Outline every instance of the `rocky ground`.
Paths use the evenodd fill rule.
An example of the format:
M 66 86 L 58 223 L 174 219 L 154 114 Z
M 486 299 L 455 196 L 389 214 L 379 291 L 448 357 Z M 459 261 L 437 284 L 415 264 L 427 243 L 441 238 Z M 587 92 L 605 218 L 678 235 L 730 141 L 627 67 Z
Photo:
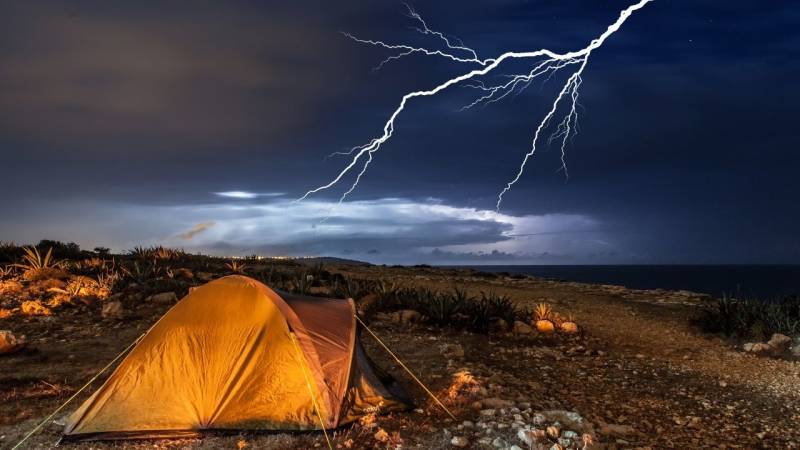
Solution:
M 686 292 L 634 291 L 612 286 L 586 285 L 528 278 L 486 277 L 463 271 L 429 269 L 340 266 L 334 270 L 355 276 L 389 278 L 401 283 L 438 288 L 464 286 L 472 293 L 491 290 L 507 295 L 523 307 L 546 301 L 561 313 L 574 315 L 582 331 L 578 335 L 494 333 L 488 336 L 431 327 L 424 323 L 400 323 L 388 315 L 376 315 L 370 326 L 440 398 L 456 418 L 449 418 L 367 334 L 362 335 L 365 348 L 377 363 L 400 379 L 417 401 L 415 411 L 366 418 L 360 423 L 331 433 L 334 448 L 500 448 L 504 449 L 555 448 L 800 448 L 800 364 L 789 359 L 757 357 L 719 337 L 702 334 L 689 323 L 700 296 Z M 120 296 L 60 308 L 50 315 L 8 315 L 0 320 L 0 328 L 26 337 L 27 345 L 22 351 L 0 357 L 0 448 L 9 448 L 149 327 L 174 301 L 173 296 L 151 297 L 148 291 L 133 299 L 121 298 L 118 310 L 107 305 Z M 238 434 L 210 434 L 199 439 L 80 444 L 62 443 L 63 448 L 127 449 L 160 448 L 214 449 L 221 448 L 327 448 L 322 433 L 242 433 Z M 22 448 L 50 448 L 59 440 L 59 422 L 89 394 L 84 391 Z

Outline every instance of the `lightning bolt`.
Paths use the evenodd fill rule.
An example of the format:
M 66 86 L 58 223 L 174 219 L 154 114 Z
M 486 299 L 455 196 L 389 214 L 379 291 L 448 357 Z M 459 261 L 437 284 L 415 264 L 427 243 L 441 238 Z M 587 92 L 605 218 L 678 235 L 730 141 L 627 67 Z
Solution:
M 536 79 L 550 80 L 557 71 L 572 69 L 549 109 L 536 128 L 532 140 L 530 149 L 525 155 L 515 175 L 498 194 L 496 208 L 499 212 L 505 194 L 520 180 L 528 162 L 535 152 L 542 133 L 546 130 L 564 102 L 568 104 L 567 111 L 548 140 L 549 144 L 560 142 L 562 168 L 567 176 L 566 159 L 566 149 L 568 141 L 577 131 L 579 89 L 582 83 L 582 75 L 593 51 L 601 47 L 605 41 L 619 29 L 632 14 L 654 0 L 640 0 L 621 11 L 618 18 L 584 48 L 566 53 L 557 53 L 547 49 L 523 52 L 506 52 L 494 58 L 481 59 L 475 50 L 464 45 L 460 40 L 431 29 L 421 16 L 408 5 L 408 17 L 418 22 L 415 31 L 435 39 L 439 46 L 431 48 L 419 47 L 403 44 L 391 44 L 380 40 L 362 39 L 348 33 L 342 33 L 348 38 L 356 42 L 396 52 L 375 66 L 375 71 L 404 57 L 416 54 L 443 58 L 459 64 L 469 64 L 477 67 L 445 81 L 431 89 L 415 91 L 405 94 L 384 125 L 382 135 L 371 139 L 368 143 L 353 147 L 348 151 L 334 153 L 329 156 L 351 156 L 350 162 L 329 182 L 308 191 L 295 201 L 301 201 L 312 195 L 335 186 L 351 171 L 358 170 L 353 182 L 338 200 L 339 205 L 354 191 L 373 160 L 375 153 L 393 136 L 396 120 L 410 100 L 420 97 L 432 97 L 453 86 L 460 85 L 480 92 L 476 99 L 462 108 L 467 109 L 500 101 L 512 93 L 517 94 L 527 88 Z M 502 63 L 511 60 L 531 60 L 531 66 L 527 72 L 502 76 L 503 82 L 488 85 L 484 78 L 495 71 Z

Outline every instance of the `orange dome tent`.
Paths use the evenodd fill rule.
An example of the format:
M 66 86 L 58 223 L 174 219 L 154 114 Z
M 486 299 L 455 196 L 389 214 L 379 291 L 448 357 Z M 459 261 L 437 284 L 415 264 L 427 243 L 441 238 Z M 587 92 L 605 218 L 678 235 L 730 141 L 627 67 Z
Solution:
M 192 436 L 203 430 L 309 430 L 333 428 L 352 421 L 369 412 L 407 409 L 403 393 L 393 381 L 371 364 L 358 342 L 353 301 L 279 294 L 258 281 L 242 276 L 230 276 L 216 280 L 194 290 L 166 313 L 141 340 L 102 386 L 69 417 L 64 433 L 65 437 L 86 440 Z

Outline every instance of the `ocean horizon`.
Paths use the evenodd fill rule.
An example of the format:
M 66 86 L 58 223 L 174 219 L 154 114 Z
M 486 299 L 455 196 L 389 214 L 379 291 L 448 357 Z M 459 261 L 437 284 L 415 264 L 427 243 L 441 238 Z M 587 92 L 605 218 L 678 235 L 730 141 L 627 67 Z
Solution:
M 708 294 L 716 297 L 727 296 L 769 299 L 800 294 L 800 264 L 725 264 L 703 265 L 665 265 L 448 265 L 439 267 L 466 268 L 487 272 L 530 275 L 544 278 L 575 282 L 620 285 L 635 289 L 651 289 L 684 290 Z

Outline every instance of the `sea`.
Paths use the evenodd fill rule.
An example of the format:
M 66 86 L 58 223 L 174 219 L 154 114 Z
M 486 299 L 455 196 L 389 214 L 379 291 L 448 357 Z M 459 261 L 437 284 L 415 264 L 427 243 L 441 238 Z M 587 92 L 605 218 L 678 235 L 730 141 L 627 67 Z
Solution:
M 491 265 L 487 266 L 456 266 L 488 272 L 531 275 L 544 278 L 587 283 L 620 285 L 635 289 L 652 289 L 685 290 L 707 294 L 717 297 L 724 295 L 745 298 L 773 299 L 791 295 L 800 295 L 800 265 Z

